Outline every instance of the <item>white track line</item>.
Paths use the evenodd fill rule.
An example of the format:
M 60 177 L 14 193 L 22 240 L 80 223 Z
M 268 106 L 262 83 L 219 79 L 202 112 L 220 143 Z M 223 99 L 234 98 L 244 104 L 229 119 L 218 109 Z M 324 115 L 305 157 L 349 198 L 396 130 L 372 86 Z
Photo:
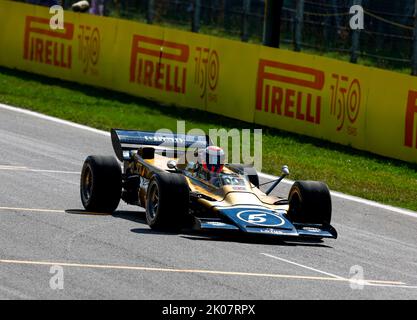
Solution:
M 36 212 L 55 213 L 65 213 L 65 210 L 44 209 L 36 208 L 27 208 L 9 207 L 0 207 L 0 211 L 19 211 Z
M 8 207 L 2 206 L 4 207 L 0 207 L 0 211 L 18 211 L 29 212 L 50 213 L 65 213 L 83 215 L 109 216 L 113 214 L 102 212 L 93 212 L 81 210 L 72 209 L 68 210 L 51 209 L 33 208 Z
M 3 104 L 0 103 L 0 109 L 7 110 L 35 117 L 45 120 L 69 126 L 75 128 L 84 130 L 98 134 L 106 136 L 110 136 L 110 133 L 83 125 L 78 124 L 70 121 L 64 120 L 32 111 Z M 358 203 L 376 208 L 378 208 L 394 212 L 411 217 L 417 218 L 417 213 L 413 211 L 382 204 L 372 201 L 353 196 L 347 195 L 339 192 L 331 191 L 332 196 L 346 200 Z M 264 178 L 273 180 L 278 178 L 276 176 L 268 175 L 270 174 L 259 173 L 259 176 Z M 292 184 L 294 181 L 285 179 L 281 182 L 288 184 Z
M 24 166 L 20 166 L 4 165 L 0 165 L 0 170 L 24 170 L 28 169 L 28 168 Z
M 25 109 L 20 108 L 7 105 L 0 103 L 0 108 L 2 109 L 11 111 L 23 114 L 28 115 L 45 120 L 61 124 L 88 131 L 98 134 L 108 136 L 110 136 L 110 133 L 83 125 L 79 124 L 69 121 L 46 115 L 36 112 Z
M 350 279 L 343 277 L 330 273 L 311 267 L 298 263 L 266 253 L 259 253 L 262 255 L 284 262 L 306 269 L 312 271 L 325 275 L 340 281 L 344 281 L 348 282 L 352 284 L 356 284 L 366 286 L 385 287 L 398 288 L 417 289 L 417 286 L 410 286 L 405 284 L 404 282 L 372 280 L 360 280 Z
M 79 175 L 80 173 L 81 172 L 67 171 L 56 170 L 38 169 L 34 169 L 22 166 L 14 166 L 4 165 L 0 165 L 0 172 L 1 170 L 8 171 L 17 171 L 32 172 L 51 173 L 73 174 L 75 174 Z
M 87 268 L 124 270 L 156 272 L 177 273 L 188 273 L 205 274 L 225 276 L 234 276 L 253 277 L 270 278 L 300 280 L 333 281 L 331 282 L 349 282 L 349 279 L 329 277 L 309 276 L 304 276 L 280 274 L 260 273 L 225 271 L 201 269 L 186 269 L 166 268 L 150 267 L 140 266 L 118 265 L 90 264 L 79 263 L 61 262 L 37 261 L 13 260 L 0 259 L 0 264 L 14 264 L 21 265 L 44 266 L 58 265 L 64 267 Z M 379 286 L 410 288 L 412 287 L 402 282 L 395 282 L 372 280 L 364 280 L 368 283 L 374 283 Z
M 289 260 L 265 253 L 259 253 L 262 255 L 281 261 L 306 269 L 312 271 L 326 275 L 340 280 L 344 280 L 347 281 L 348 279 L 334 274 L 330 273 L 314 268 L 304 265 L 294 262 Z

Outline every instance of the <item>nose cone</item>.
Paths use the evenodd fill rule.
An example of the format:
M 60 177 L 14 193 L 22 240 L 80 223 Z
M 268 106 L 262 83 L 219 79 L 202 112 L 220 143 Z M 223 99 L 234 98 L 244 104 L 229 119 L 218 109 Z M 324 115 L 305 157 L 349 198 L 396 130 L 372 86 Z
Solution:
M 252 233 L 287 233 L 291 234 L 296 233 L 294 226 L 284 217 L 285 211 L 283 210 L 272 210 L 264 207 L 256 206 L 232 206 L 234 207 L 218 208 L 220 214 L 226 217 L 239 227 L 242 231 Z

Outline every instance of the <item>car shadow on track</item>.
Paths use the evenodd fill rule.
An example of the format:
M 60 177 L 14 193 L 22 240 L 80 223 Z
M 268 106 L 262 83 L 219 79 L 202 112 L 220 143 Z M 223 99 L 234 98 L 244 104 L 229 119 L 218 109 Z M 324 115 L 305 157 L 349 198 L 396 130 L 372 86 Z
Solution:
M 85 210 L 81 209 L 68 209 L 64 211 L 69 214 L 81 215 L 88 216 L 112 216 L 116 218 L 119 218 L 127 220 L 144 224 L 146 224 L 145 216 L 145 212 L 139 211 L 128 211 L 120 210 L 110 214 L 111 213 L 105 213 L 89 212 Z
M 333 248 L 327 245 L 321 240 L 317 240 L 313 239 L 309 240 L 290 238 L 281 238 L 265 235 L 243 234 L 238 231 L 226 231 L 220 230 L 204 231 L 189 229 L 184 229 L 179 232 L 163 232 L 150 229 L 147 225 L 144 211 L 131 211 L 119 210 L 110 215 L 116 218 L 123 219 L 147 226 L 131 229 L 131 232 L 139 234 L 160 235 L 173 235 L 180 236 L 181 238 L 193 241 L 207 241 L 230 242 L 261 245 L 298 246 L 329 248 Z M 111 214 L 92 213 L 82 210 L 66 210 L 67 213 L 85 215 L 109 215 Z
M 182 234 L 181 237 L 187 239 L 195 241 L 207 241 L 230 242 L 252 244 L 258 245 L 289 246 L 321 247 L 322 248 L 333 248 L 325 244 L 324 244 L 322 240 L 312 240 L 290 239 L 279 238 L 268 236 L 257 235 L 237 233 L 204 232 L 197 232 L 196 230 L 194 234 Z
M 75 215 L 93 216 L 108 216 L 112 214 L 107 213 L 93 212 L 89 212 L 85 210 L 81 209 L 67 209 L 66 208 L 65 213 Z

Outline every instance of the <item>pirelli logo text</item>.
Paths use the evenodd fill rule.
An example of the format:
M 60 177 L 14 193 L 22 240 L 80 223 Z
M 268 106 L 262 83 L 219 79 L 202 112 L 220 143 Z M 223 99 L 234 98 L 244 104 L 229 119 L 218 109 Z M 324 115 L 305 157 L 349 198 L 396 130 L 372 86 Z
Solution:
M 130 82 L 165 91 L 182 94 L 186 94 L 187 72 L 187 62 L 189 61 L 190 51 L 188 45 L 172 42 L 140 35 L 133 35 L 130 68 Z
M 323 89 L 325 80 L 325 76 L 323 72 L 315 69 L 273 61 L 261 59 L 259 62 L 257 87 L 256 96 L 256 110 L 311 123 L 320 124 L 321 111 L 322 105 L 322 98 L 320 94 Z
M 406 147 L 415 148 L 417 149 L 417 91 L 409 91 L 408 96 L 408 100 L 406 109 L 405 130 L 405 135 L 404 144 Z
M 74 25 L 69 23 L 64 23 L 64 30 L 51 30 L 49 24 L 49 19 L 30 16 L 27 16 L 25 21 L 24 48 L 23 56 L 25 60 L 27 60 L 43 64 L 52 65 L 58 67 L 72 69 L 72 47 L 71 42 L 74 35 Z

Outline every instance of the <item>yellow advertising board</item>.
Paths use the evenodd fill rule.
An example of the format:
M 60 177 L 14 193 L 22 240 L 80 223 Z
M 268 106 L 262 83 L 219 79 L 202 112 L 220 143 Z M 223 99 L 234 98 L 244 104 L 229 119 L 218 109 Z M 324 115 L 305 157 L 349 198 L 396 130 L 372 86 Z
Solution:
M 390 157 L 417 163 L 417 78 L 401 74 L 356 65 L 332 59 L 239 42 L 226 39 L 117 19 L 70 12 L 65 12 L 64 30 L 52 30 L 49 24 L 50 19 L 49 8 L 0 0 L 0 20 L 3 26 L 0 30 L 0 65 L 67 80 L 106 88 L 156 100 L 162 103 L 204 110 L 241 120 L 323 139 Z
M 256 91 L 255 123 L 279 128 L 348 145 L 362 149 L 366 149 L 366 108 L 370 87 L 370 78 L 365 69 L 359 66 L 342 63 L 335 60 L 304 54 L 295 54 L 291 52 L 263 47 L 258 63 Z
M 412 162 L 417 162 L 417 78 L 396 73 L 375 69 L 371 69 L 372 85 L 367 106 L 366 127 L 367 125 L 367 150 L 376 153 L 399 159 L 406 160 Z

